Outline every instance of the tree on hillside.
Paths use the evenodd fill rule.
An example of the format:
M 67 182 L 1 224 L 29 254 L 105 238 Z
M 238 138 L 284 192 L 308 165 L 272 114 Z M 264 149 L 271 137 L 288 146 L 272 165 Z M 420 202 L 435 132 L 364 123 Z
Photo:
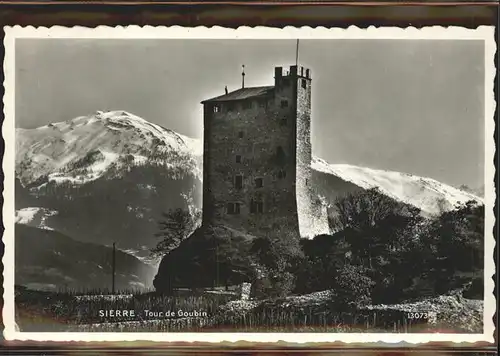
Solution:
M 446 253 L 447 260 L 452 261 L 454 268 L 463 271 L 470 271 L 483 267 L 484 255 L 484 217 L 485 213 L 484 206 L 474 201 L 470 201 L 458 209 L 444 213 L 434 223 L 432 231 L 438 244 L 438 250 L 443 258 Z
M 432 221 L 427 232 L 423 237 L 423 243 L 427 248 L 427 252 L 422 262 L 428 266 L 432 276 L 436 281 L 436 285 L 441 292 L 445 292 L 450 289 L 458 287 L 454 284 L 458 275 L 473 276 L 482 274 L 484 259 L 484 206 L 474 201 L 470 201 L 456 209 L 443 213 Z
M 343 232 L 346 240 L 349 244 L 356 262 L 369 268 L 373 268 L 374 260 L 396 250 L 400 250 L 407 241 L 407 237 L 411 236 L 415 227 L 423 221 L 418 208 L 399 202 L 383 194 L 376 188 L 350 194 L 337 200 L 335 204 L 336 215 L 332 218 L 336 228 Z
M 309 293 L 334 288 L 335 278 L 343 267 L 351 262 L 351 254 L 350 247 L 345 241 L 344 233 L 342 231 L 329 235 L 320 235 L 316 236 L 312 239 L 303 239 L 300 241 L 305 256 L 301 261 L 297 275 L 295 292 L 300 293 Z
M 159 232 L 154 235 L 162 239 L 151 251 L 151 256 L 158 257 L 168 253 L 179 246 L 181 242 L 187 238 L 195 229 L 201 217 L 201 211 L 195 211 L 194 213 L 190 213 L 189 211 L 178 208 L 162 214 L 162 219 L 159 223 Z
M 349 248 L 351 255 L 350 261 L 345 261 L 350 265 L 356 267 L 361 279 L 363 273 L 374 282 L 373 299 L 378 302 L 391 296 L 394 302 L 401 297 L 402 291 L 411 284 L 412 278 L 408 271 L 418 270 L 418 260 L 412 252 L 415 246 L 419 245 L 418 237 L 426 221 L 421 215 L 420 209 L 398 201 L 381 193 L 378 189 L 370 189 L 365 191 L 356 192 L 340 198 L 336 202 L 334 206 L 335 215 L 332 220 L 337 231 L 336 238 L 341 238 Z M 336 269 L 338 273 L 347 267 L 339 268 L 337 263 Z

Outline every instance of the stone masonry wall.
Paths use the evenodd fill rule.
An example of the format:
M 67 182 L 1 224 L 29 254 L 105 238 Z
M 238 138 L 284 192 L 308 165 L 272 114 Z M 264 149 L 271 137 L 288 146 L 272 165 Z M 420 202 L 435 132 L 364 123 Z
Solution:
M 297 78 L 295 68 L 290 67 L 291 75 L 281 75 L 276 68 L 275 87 L 271 94 L 264 98 L 251 98 L 243 101 L 215 103 L 218 107 L 218 113 L 212 110 L 213 103 L 206 103 L 204 109 L 204 164 L 203 223 L 221 224 L 259 236 L 271 234 L 286 229 L 298 232 L 303 236 L 311 236 L 328 232 L 328 220 L 326 216 L 326 210 L 315 196 L 312 186 L 310 129 L 311 111 L 311 80 L 303 76 Z M 250 213 L 251 200 L 263 202 L 263 213 Z M 228 214 L 227 203 L 240 203 L 240 214 Z M 238 174 L 244 178 L 241 190 L 235 187 L 235 178 Z M 262 187 L 256 187 L 256 179 L 262 179 Z M 302 79 L 307 79 L 307 88 L 302 88 Z M 240 157 L 241 161 L 237 163 L 236 156 Z
M 291 107 L 292 85 L 287 88 L 278 88 L 273 95 L 264 99 L 255 99 L 234 103 L 221 103 L 219 112 L 212 113 L 206 106 L 204 168 L 204 211 L 210 211 L 204 217 L 204 222 L 219 223 L 257 235 L 266 234 L 266 229 L 270 232 L 278 221 L 298 230 L 297 210 L 294 187 L 295 173 L 293 156 L 295 147 L 294 131 Z M 263 213 L 250 213 L 251 200 L 263 202 Z M 240 213 L 232 215 L 227 212 L 227 203 L 240 203 Z M 235 188 L 235 178 L 238 174 L 244 177 L 242 189 Z M 280 160 L 277 154 L 278 146 L 282 148 L 285 156 Z M 281 108 L 281 100 L 288 100 L 288 107 Z M 256 178 L 262 179 L 262 187 L 256 187 Z M 241 156 L 241 163 L 236 163 L 236 156 Z M 286 177 L 280 177 L 280 171 L 285 173 Z M 236 105 L 229 111 L 229 105 Z
M 311 100 L 312 84 L 311 77 L 305 68 L 298 67 L 298 76 L 294 84 L 297 95 L 296 134 L 296 150 L 297 154 L 296 161 L 296 191 L 298 215 L 300 234 L 303 237 L 313 237 L 317 235 L 329 233 L 329 229 L 327 207 L 323 205 L 316 193 L 312 180 L 312 176 L 311 161 L 312 157 L 311 134 Z M 292 72 L 296 71 L 292 66 Z

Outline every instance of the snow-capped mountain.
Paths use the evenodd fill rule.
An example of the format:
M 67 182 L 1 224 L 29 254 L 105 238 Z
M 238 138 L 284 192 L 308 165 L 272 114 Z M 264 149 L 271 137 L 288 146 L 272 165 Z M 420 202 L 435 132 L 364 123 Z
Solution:
M 93 115 L 79 117 L 69 121 L 54 123 L 34 129 L 16 129 L 16 175 L 24 185 L 29 185 L 42 178 L 47 182 L 70 182 L 74 184 L 83 184 L 103 177 L 112 178 L 121 174 L 127 167 L 147 164 L 164 166 L 171 171 L 181 174 L 187 168 L 199 177 L 201 173 L 196 158 L 201 157 L 202 146 L 200 142 L 155 124 L 150 123 L 139 117 L 124 111 L 113 111 L 109 112 L 98 112 Z
M 466 191 L 455 188 L 431 178 L 417 176 L 405 173 L 367 168 L 344 164 L 330 164 L 321 158 L 313 158 L 312 167 L 315 172 L 315 184 L 322 193 L 329 198 L 331 204 L 342 191 L 377 188 L 384 194 L 397 200 L 417 207 L 427 214 L 435 214 L 452 209 L 458 205 L 474 200 L 482 203 L 482 199 L 477 196 Z M 337 189 L 331 189 L 336 185 L 334 177 L 343 180 L 343 188 Z
M 77 240 L 109 245 L 117 241 L 117 248 L 139 250 L 144 246 L 153 246 L 159 241 L 156 236 L 158 221 L 162 213 L 174 208 L 189 208 L 201 206 L 201 188 L 202 146 L 200 141 L 178 134 L 171 130 L 150 123 L 139 117 L 123 111 L 102 112 L 32 129 L 16 129 L 16 206 L 19 222 L 26 220 L 35 207 L 59 212 L 45 218 L 44 225 Z

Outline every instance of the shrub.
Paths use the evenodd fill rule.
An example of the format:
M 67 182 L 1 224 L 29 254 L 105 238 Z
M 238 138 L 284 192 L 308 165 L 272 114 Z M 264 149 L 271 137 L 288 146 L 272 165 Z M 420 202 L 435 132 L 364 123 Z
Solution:
M 344 264 L 350 263 L 350 252 L 348 244 L 345 243 L 343 232 L 338 232 L 332 235 L 317 235 L 313 240 L 303 239 L 301 242 L 305 257 L 301 261 L 296 271 L 296 275 L 297 279 L 295 293 L 310 293 L 333 288 L 334 277 Z
M 273 273 L 269 275 L 264 276 L 258 279 L 253 283 L 252 288 L 252 296 L 258 299 L 264 299 L 271 298 L 269 299 L 282 298 L 288 296 L 294 288 L 295 284 L 295 277 L 292 273 L 288 272 L 283 272 L 281 273 Z
M 303 255 L 298 236 L 291 233 L 285 228 L 276 227 L 276 232 L 265 237 L 260 237 L 255 239 L 252 243 L 250 252 L 257 266 L 258 264 L 263 271 L 260 280 L 256 281 L 255 296 L 259 298 L 268 298 L 283 297 L 291 293 L 294 288 L 297 270 L 303 258 Z
M 339 271 L 334 281 L 334 291 L 332 303 L 334 307 L 341 310 L 350 309 L 354 309 L 371 303 L 371 296 L 374 283 L 371 278 L 367 274 L 366 270 L 362 267 L 347 264 Z
M 444 294 L 461 287 L 468 282 L 474 282 L 474 292 L 476 296 L 482 293 L 481 281 L 474 281 L 474 276 L 482 275 L 484 260 L 484 206 L 474 201 L 470 201 L 450 211 L 445 212 L 431 221 L 427 230 L 421 237 L 422 245 L 426 247 L 426 253 L 421 256 L 420 268 L 428 272 L 429 278 L 435 282 L 435 289 L 438 294 Z

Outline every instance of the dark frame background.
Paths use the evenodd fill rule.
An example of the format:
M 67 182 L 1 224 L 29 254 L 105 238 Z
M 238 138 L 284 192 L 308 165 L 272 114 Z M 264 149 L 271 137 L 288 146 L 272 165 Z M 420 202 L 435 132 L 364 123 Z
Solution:
M 282 28 L 286 26 L 335 27 L 346 28 L 353 25 L 361 28 L 385 26 L 411 27 L 438 26 L 458 26 L 473 28 L 483 25 L 495 26 L 495 37 L 498 49 L 498 21 L 500 8 L 496 0 L 452 2 L 448 0 L 412 1 L 404 2 L 396 0 L 367 2 L 359 0 L 337 1 L 294 0 L 290 1 L 250 1 L 246 0 L 220 1 L 117 1 L 85 1 L 51 0 L 29 1 L 0 1 L 0 21 L 2 44 L 0 48 L 0 62 L 4 59 L 4 26 L 76 26 L 95 27 L 100 25 L 115 26 L 137 25 L 164 26 L 221 26 L 233 28 L 241 26 L 266 26 Z M 232 344 L 180 343 L 170 344 L 140 342 L 100 343 L 69 342 L 65 343 L 7 342 L 1 338 L 0 354 L 46 355 L 91 354 L 177 354 L 181 353 L 206 354 L 236 353 L 242 355 L 262 353 L 299 354 L 322 354 L 330 352 L 353 355 L 402 355 L 420 353 L 424 355 L 462 355 L 497 355 L 498 327 L 495 331 L 495 344 L 465 344 L 435 343 L 422 346 L 372 344 L 368 345 L 335 343 L 329 344 L 305 344 L 300 347 L 287 348 L 285 344 L 254 344 L 242 342 Z M 497 105 L 494 119 L 498 119 L 498 88 L 499 78 L 498 73 L 495 82 L 495 94 Z M 498 260 L 498 220 L 495 225 L 495 238 L 497 242 L 494 253 L 496 264 Z M 3 101 L 0 101 L 0 118 L 3 123 Z M 3 137 L 0 143 L 0 153 L 3 158 Z M 0 95 L 3 99 L 4 87 L 0 85 Z M 494 134 L 498 146 L 498 126 Z M 498 300 L 498 290 L 495 282 L 495 295 Z M 494 161 L 497 167 L 498 156 L 496 152 Z M 498 203 L 494 208 L 498 219 Z M 3 297 L 3 277 L 0 290 Z M 495 61 L 498 70 L 498 51 Z M 494 181 L 498 183 L 498 171 Z M 498 271 L 493 278 L 498 280 Z M 4 187 L 2 170 L 2 192 Z M 0 82 L 4 80 L 2 71 Z M 497 313 L 494 321 L 497 326 Z M 3 242 L 0 246 L 3 253 Z

